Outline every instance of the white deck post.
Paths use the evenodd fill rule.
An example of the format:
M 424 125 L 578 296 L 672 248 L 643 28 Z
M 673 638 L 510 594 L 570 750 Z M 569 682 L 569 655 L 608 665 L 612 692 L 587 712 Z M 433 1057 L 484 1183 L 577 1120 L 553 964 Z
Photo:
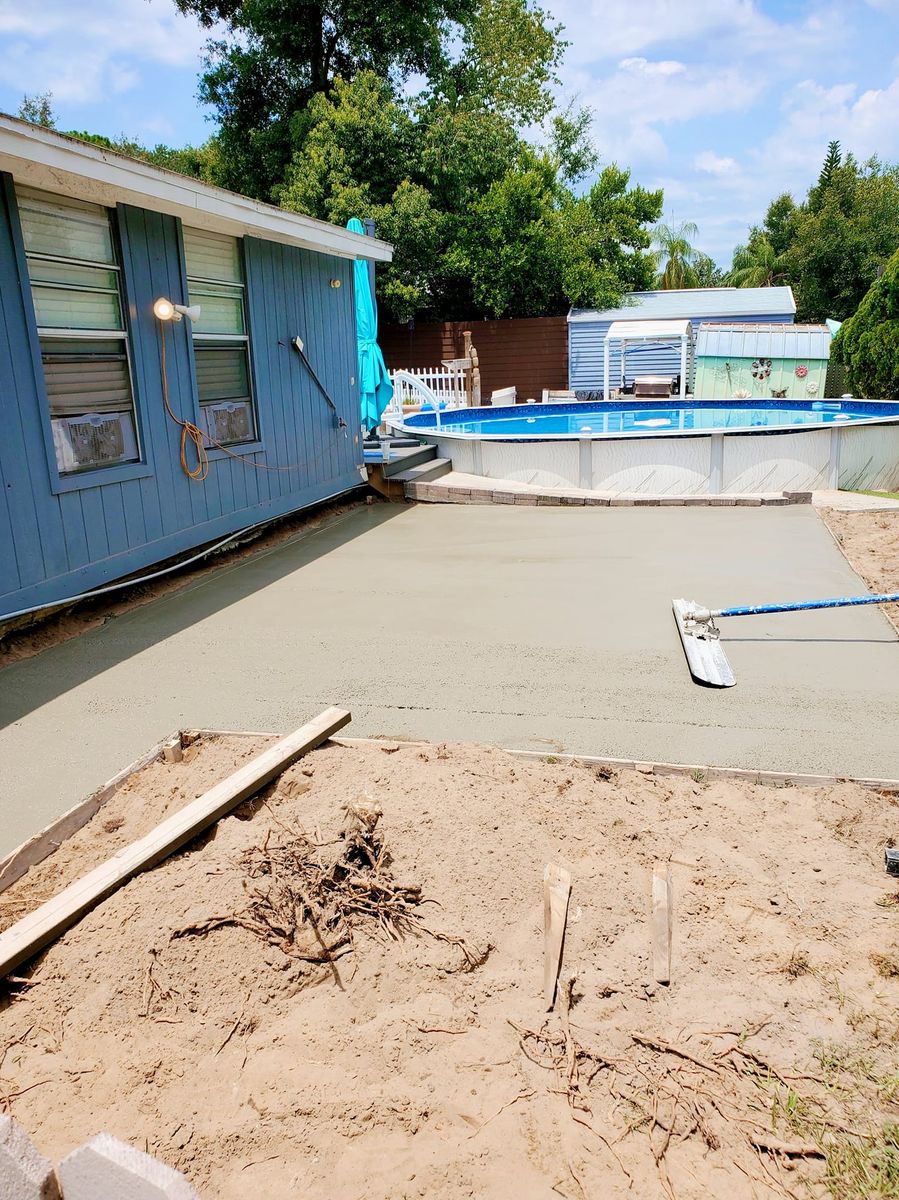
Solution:
M 609 402 L 610 358 L 610 349 L 608 336 L 604 342 L 604 376 L 603 399 L 605 402 Z
M 686 378 L 687 370 L 687 337 L 685 334 L 681 336 L 681 353 L 680 360 L 681 364 L 680 371 L 680 397 L 683 401 L 686 395 L 686 388 L 687 382 Z

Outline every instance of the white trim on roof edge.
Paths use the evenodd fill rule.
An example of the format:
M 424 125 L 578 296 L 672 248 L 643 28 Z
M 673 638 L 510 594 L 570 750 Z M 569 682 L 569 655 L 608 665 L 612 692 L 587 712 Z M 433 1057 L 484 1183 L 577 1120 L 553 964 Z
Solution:
M 108 206 L 124 203 L 180 217 L 188 225 L 238 236 L 254 236 L 346 258 L 390 262 L 394 251 L 390 243 L 351 232 L 339 226 L 296 214 L 39 126 L 0 113 L 0 170 L 9 172 L 17 182 Z
M 796 314 L 795 298 L 789 285 L 778 285 L 773 287 L 753 288 L 739 288 L 733 287 L 657 290 L 631 293 L 624 296 L 621 307 L 602 310 L 572 307 L 567 316 L 568 324 L 595 323 L 633 319 L 666 319 L 686 317 L 694 321 L 708 319 L 719 321 L 746 315 L 762 318 L 766 315 Z

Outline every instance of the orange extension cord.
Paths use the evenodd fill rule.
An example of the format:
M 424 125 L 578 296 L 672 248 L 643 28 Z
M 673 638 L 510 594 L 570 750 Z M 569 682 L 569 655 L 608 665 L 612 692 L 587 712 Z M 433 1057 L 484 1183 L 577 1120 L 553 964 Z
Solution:
M 257 470 L 280 472 L 306 470 L 325 455 L 321 454 L 304 463 L 275 466 L 256 462 L 250 457 L 233 452 L 200 429 L 195 423 L 179 418 L 170 405 L 167 370 L 166 329 L 167 323 L 157 318 L 160 352 L 162 390 L 165 409 L 171 420 L 180 427 L 180 464 L 183 471 L 191 481 L 200 482 L 206 479 L 209 469 L 209 459 L 205 442 L 209 443 L 231 458 Z M 197 461 L 193 469 L 188 465 L 187 442 L 193 443 Z

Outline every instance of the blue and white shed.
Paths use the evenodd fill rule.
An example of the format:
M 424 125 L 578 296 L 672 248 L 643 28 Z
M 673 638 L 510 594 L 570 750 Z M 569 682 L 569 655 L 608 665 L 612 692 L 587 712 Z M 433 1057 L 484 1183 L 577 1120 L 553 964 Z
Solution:
M 352 261 L 390 261 L 388 244 L 250 199 L 0 114 L 0 613 L 0 617 L 79 594 L 240 530 L 346 492 L 363 479 Z M 182 320 L 175 306 L 200 310 Z M 305 358 L 291 345 L 297 337 L 304 344 Z
M 572 309 L 568 315 L 569 368 L 569 388 L 581 392 L 602 392 L 603 384 L 605 338 L 614 321 L 689 319 L 695 336 L 702 322 L 793 323 L 796 307 L 791 287 L 738 288 L 730 287 L 650 291 L 629 294 L 620 308 L 606 310 Z M 678 375 L 680 367 L 680 350 L 675 344 L 650 344 L 628 350 L 625 379 L 629 384 L 636 375 Z M 614 350 L 610 363 L 610 377 L 617 384 L 621 374 L 620 358 Z

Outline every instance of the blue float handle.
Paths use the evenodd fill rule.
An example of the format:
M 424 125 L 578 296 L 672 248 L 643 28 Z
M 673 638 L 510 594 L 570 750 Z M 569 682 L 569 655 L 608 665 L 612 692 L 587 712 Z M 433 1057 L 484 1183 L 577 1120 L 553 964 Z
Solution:
M 771 614 L 819 609 L 899 602 L 899 592 L 883 594 L 875 594 L 852 597 L 843 597 L 782 604 L 734 607 L 718 610 L 712 610 L 710 614 L 713 618 L 749 615 Z

